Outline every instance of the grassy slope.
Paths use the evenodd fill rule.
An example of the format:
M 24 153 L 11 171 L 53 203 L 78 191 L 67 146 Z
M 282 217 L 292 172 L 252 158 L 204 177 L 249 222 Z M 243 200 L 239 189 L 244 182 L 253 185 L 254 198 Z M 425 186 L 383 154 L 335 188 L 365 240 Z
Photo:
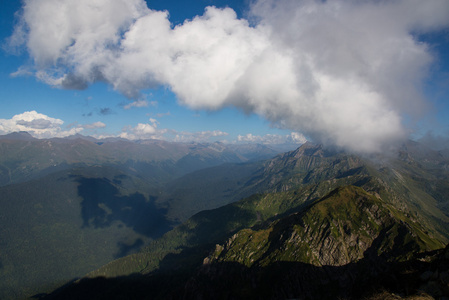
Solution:
M 417 172 L 420 167 L 408 164 L 393 167 L 399 170 L 400 177 L 390 167 L 382 169 L 367 163 L 357 157 L 340 154 L 327 153 L 320 148 L 306 147 L 266 162 L 265 167 L 257 177 L 245 182 L 244 187 L 250 190 L 256 190 L 262 187 L 275 191 L 287 191 L 274 194 L 255 195 L 243 201 L 231 204 L 217 210 L 207 211 L 198 214 L 151 245 L 146 251 L 114 261 L 94 272 L 90 276 L 102 275 L 113 276 L 137 272 L 148 273 L 159 267 L 169 268 L 175 264 L 183 265 L 188 269 L 192 264 L 192 260 L 197 261 L 208 255 L 209 246 L 222 241 L 242 229 L 260 226 L 279 218 L 301 210 L 306 206 L 327 194 L 338 186 L 351 184 L 360 186 L 371 193 L 380 195 L 382 199 L 399 209 L 405 218 L 422 221 L 424 226 L 429 228 L 431 236 L 439 237 L 432 228 L 438 221 L 444 224 L 446 216 L 438 209 L 439 202 L 419 184 L 422 178 L 431 181 L 433 175 L 426 170 Z M 189 249 L 206 244 L 205 252 L 190 253 L 181 263 L 175 258 L 171 263 L 169 257 L 176 257 L 175 253 L 187 253 Z M 219 180 L 209 186 L 212 191 L 214 184 L 220 184 Z M 230 190 L 235 186 L 231 179 Z M 192 203 L 196 200 L 193 192 Z M 177 191 L 182 197 L 182 189 Z M 444 232 L 444 225 L 439 230 Z M 295 190 L 291 189 L 301 186 Z
M 425 228 L 411 220 L 398 210 L 367 193 L 363 189 L 352 186 L 346 186 L 335 190 L 327 196 L 315 202 L 302 211 L 276 221 L 261 229 L 244 229 L 235 234 L 225 245 L 219 246 L 209 261 L 227 262 L 234 261 L 249 267 L 254 265 L 266 266 L 278 261 L 292 261 L 319 265 L 342 265 L 354 262 L 364 257 L 364 253 L 381 234 L 385 234 L 377 251 L 377 255 L 386 255 L 393 250 L 399 253 L 393 258 L 407 258 L 411 254 L 438 249 L 444 246 L 442 242 L 429 238 L 425 233 Z
M 213 210 L 203 211 L 190 218 L 185 222 L 164 235 L 163 237 L 151 243 L 149 247 L 139 253 L 125 257 L 109 263 L 101 268 L 89 274 L 90 277 L 101 276 L 115 276 L 126 275 L 137 272 L 147 273 L 159 267 L 160 262 L 167 254 L 174 253 L 178 253 L 185 249 L 205 244 L 213 244 L 221 241 L 241 229 L 251 227 L 257 224 L 261 224 L 276 215 L 280 215 L 299 207 L 303 204 L 304 200 L 300 191 L 292 191 L 274 194 L 254 195 L 245 199 Z
M 332 186 L 338 186 L 347 181 L 342 179 L 341 181 L 325 182 L 305 186 L 297 190 L 270 194 L 255 195 L 243 200 L 214 210 L 200 212 L 181 225 L 166 234 L 160 239 L 152 243 L 147 250 L 112 262 L 89 274 L 90 277 L 101 276 L 116 276 L 125 275 L 137 272 L 147 273 L 159 268 L 162 260 L 171 253 L 179 253 L 183 250 L 201 245 L 214 245 L 239 231 L 248 228 L 243 240 L 247 238 L 252 226 L 259 226 L 292 213 L 300 211 L 318 199 L 324 190 L 328 190 Z M 427 228 L 418 228 L 414 221 L 388 203 L 377 206 L 388 205 L 391 214 L 395 213 L 397 219 L 410 224 L 423 242 L 419 244 L 424 250 L 427 246 L 433 248 L 443 245 L 442 243 L 434 244 L 433 239 L 426 238 Z M 323 210 L 326 203 L 332 203 L 332 208 L 329 215 L 326 215 L 326 222 L 330 222 L 336 212 L 347 212 L 349 216 L 354 215 L 347 223 L 357 225 L 357 219 L 360 215 L 352 202 L 342 204 L 332 198 L 319 205 Z M 308 222 L 322 226 L 323 219 Z M 263 231 L 256 234 L 256 236 L 266 236 L 269 232 Z M 373 201 L 381 201 L 373 196 L 366 196 Z M 237 246 L 236 251 L 242 251 Z
M 191 187 L 189 180 L 197 187 L 207 178 L 209 189 L 220 184 L 224 194 L 233 199 L 230 191 L 239 185 L 237 177 L 247 176 L 253 171 L 242 165 L 237 176 L 231 164 L 224 168 L 224 173 L 219 166 L 211 171 L 188 179 L 186 184 L 193 193 L 188 200 L 180 190 L 172 191 L 165 199 L 159 192 L 161 188 L 173 174 L 181 174 L 188 171 L 189 166 L 180 171 L 176 169 L 175 161 L 192 150 L 193 145 L 164 143 L 156 141 L 140 144 L 125 142 L 111 142 L 100 145 L 87 141 L 51 140 L 14 141 L 2 140 L 0 144 L 0 168 L 4 177 L 4 183 L 20 182 L 0 187 L 0 202 L 2 209 L 0 216 L 1 231 L 0 248 L 0 298 L 16 298 L 22 295 L 31 295 L 40 291 L 49 290 L 62 283 L 84 274 L 116 258 L 134 251 L 149 241 L 148 225 L 157 225 L 151 222 L 153 207 L 142 203 L 131 209 L 121 205 L 121 201 L 141 201 L 144 196 L 147 201 L 155 195 L 156 206 L 170 207 L 168 214 L 169 219 L 185 219 L 198 210 L 222 205 L 220 197 L 211 203 L 204 193 L 194 193 L 200 189 Z M 88 227 L 83 214 L 83 198 L 81 193 L 90 200 L 94 194 L 111 199 L 108 203 L 98 203 L 99 210 L 95 205 L 89 207 L 101 215 L 91 215 Z M 220 161 L 220 153 L 201 146 L 197 150 L 197 159 L 201 159 L 201 152 L 210 152 L 206 164 L 215 164 Z M 144 219 L 141 226 L 133 221 L 138 218 Z M 221 180 L 227 178 L 229 184 L 224 186 Z M 236 159 L 232 155 L 226 159 Z M 161 220 L 165 227 L 167 221 Z M 122 209 L 123 216 L 118 217 Z M 89 188 L 88 184 L 96 184 Z M 193 202 L 197 206 L 190 207 Z M 112 214 L 112 222 L 108 221 Z
M 443 243 L 428 237 L 421 225 L 415 223 L 401 212 L 360 188 L 352 186 L 346 186 L 337 189 L 320 199 L 304 204 L 303 190 L 259 195 L 210 211 L 201 212 L 154 243 L 144 252 L 117 260 L 90 274 L 90 278 L 104 276 L 111 279 L 86 279 L 54 294 L 55 299 L 62 295 L 80 295 L 104 299 L 108 297 L 132 298 L 127 291 L 133 290 L 137 297 L 152 299 L 184 296 L 188 299 L 197 297 L 225 299 L 229 297 L 255 299 L 259 296 L 270 297 L 281 291 L 276 297 L 293 297 L 304 293 L 332 297 L 347 289 L 352 293 L 355 281 L 363 281 L 364 275 L 371 275 L 386 266 L 386 262 L 407 260 L 415 253 L 442 247 Z M 285 289 L 292 293 L 284 294 Z

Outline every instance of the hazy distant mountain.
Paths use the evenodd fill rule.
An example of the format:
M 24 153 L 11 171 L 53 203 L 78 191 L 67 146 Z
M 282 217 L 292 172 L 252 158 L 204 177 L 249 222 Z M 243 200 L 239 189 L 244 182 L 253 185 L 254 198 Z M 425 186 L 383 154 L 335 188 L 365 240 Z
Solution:
M 378 294 L 388 288 L 404 295 L 416 295 L 421 282 L 425 291 L 434 297 L 448 292 L 439 274 L 449 274 L 449 264 L 435 267 L 445 256 L 434 257 L 431 251 L 442 248 L 449 242 L 449 175 L 447 156 L 410 141 L 394 154 L 365 158 L 307 143 L 295 150 L 264 161 L 237 191 L 264 189 L 270 193 L 259 193 L 219 208 L 200 212 L 152 243 L 143 251 L 116 260 L 89 274 L 87 278 L 49 295 L 48 299 L 78 297 L 95 299 L 140 297 L 178 299 L 216 298 L 259 299 L 309 298 L 313 299 L 347 297 L 359 298 Z M 425 272 L 430 270 L 437 276 L 433 283 L 423 278 Z M 428 258 L 426 263 L 420 263 L 419 256 Z M 98 276 L 105 276 L 110 279 L 94 279 Z
M 164 182 L 199 169 L 215 166 L 225 163 L 245 162 L 251 160 L 259 160 L 275 156 L 277 152 L 259 144 L 252 152 L 246 145 L 239 146 L 235 145 L 229 146 L 219 143 L 208 144 L 188 143 L 176 143 L 157 140 L 131 141 L 123 139 L 111 139 L 97 140 L 91 137 L 77 135 L 66 138 L 42 139 L 35 139 L 26 132 L 21 132 L 0 136 L 0 185 L 21 182 L 42 176 L 58 170 L 66 169 L 75 164 L 92 165 L 114 165 L 132 173 L 144 172 L 145 176 L 159 182 Z
M 70 140 L 85 140 L 90 141 L 96 143 L 98 142 L 101 143 L 101 141 L 93 137 L 89 136 L 85 136 L 78 133 L 77 134 L 63 138 L 63 139 Z
M 0 298 L 13 299 L 48 291 L 76 277 L 103 266 L 88 276 L 125 276 L 118 279 L 101 281 L 88 279 L 59 291 L 49 297 L 70 298 L 68 294 L 85 298 L 149 297 L 174 298 L 182 294 L 189 298 L 223 295 L 242 298 L 270 295 L 274 297 L 295 297 L 304 292 L 316 296 L 322 289 L 303 280 L 314 278 L 319 282 L 327 282 L 336 295 L 357 295 L 360 291 L 355 285 L 365 286 L 371 280 L 378 281 L 374 264 L 391 269 L 396 262 L 411 260 L 418 253 L 443 247 L 449 240 L 449 159 L 444 151 L 436 151 L 416 142 L 407 142 L 397 152 L 381 156 L 363 157 L 307 143 L 297 149 L 262 161 L 256 159 L 269 156 L 271 149 L 258 145 L 239 146 L 223 144 L 173 143 L 162 141 L 94 140 L 77 137 L 58 139 L 11 139 L 3 137 L 0 141 L 1 207 L 0 221 L 3 232 L 0 244 Z M 341 278 L 369 278 L 362 282 L 351 280 L 340 282 Z M 265 290 L 266 281 L 273 282 L 273 289 Z M 95 292 L 99 283 L 102 287 L 101 292 Z M 127 295 L 132 286 L 135 293 Z M 276 281 L 269 274 L 276 274 Z
M 8 134 L 4 135 L 0 135 L 0 140 L 32 140 L 36 139 L 27 132 L 23 131 L 20 132 L 15 132 Z
M 240 199 L 247 194 L 238 192 L 259 166 L 255 160 L 276 154 L 264 146 L 256 146 L 253 151 L 244 145 L 229 147 L 223 144 L 174 143 L 156 140 L 132 141 L 121 139 L 98 140 L 80 135 L 65 138 L 35 139 L 26 132 L 0 136 L 0 225 L 3 232 L 0 239 L 0 299 L 19 298 L 25 295 L 31 295 L 82 275 L 114 259 L 136 251 L 177 224 L 203 209 L 212 209 Z M 248 166 L 241 163 L 252 160 Z

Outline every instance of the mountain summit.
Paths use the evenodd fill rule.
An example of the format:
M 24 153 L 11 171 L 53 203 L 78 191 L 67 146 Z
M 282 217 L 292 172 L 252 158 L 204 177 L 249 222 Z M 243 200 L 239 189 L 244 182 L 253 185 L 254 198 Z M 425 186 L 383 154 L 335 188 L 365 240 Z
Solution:
M 15 132 L 4 135 L 0 135 L 0 139 L 3 140 L 18 140 L 27 141 L 36 139 L 32 136 L 32 135 L 25 131 L 21 131 L 19 132 Z
M 198 213 L 150 244 L 138 253 L 115 260 L 88 274 L 85 278 L 49 295 L 47 299 L 69 296 L 99 298 L 108 296 L 127 297 L 127 291 L 132 288 L 136 297 L 179 299 L 218 298 L 251 299 L 283 299 L 287 298 L 324 299 L 373 297 L 386 289 L 405 295 L 419 294 L 420 284 L 408 284 L 406 278 L 411 282 L 418 282 L 421 275 L 430 269 L 435 270 L 436 253 L 440 253 L 449 240 L 449 214 L 447 210 L 447 191 L 449 175 L 446 157 L 423 147 L 413 146 L 404 146 L 395 156 L 366 158 L 308 143 L 295 150 L 262 162 L 257 170 L 245 180 L 239 191 L 257 191 L 251 196 L 227 205 Z M 433 290 L 424 281 L 422 289 L 433 296 L 449 292 L 440 279 Z M 85 293 L 91 288 L 99 286 L 103 289 Z M 441 272 L 449 272 L 449 267 L 442 267 Z M 424 257 L 428 264 L 418 263 Z

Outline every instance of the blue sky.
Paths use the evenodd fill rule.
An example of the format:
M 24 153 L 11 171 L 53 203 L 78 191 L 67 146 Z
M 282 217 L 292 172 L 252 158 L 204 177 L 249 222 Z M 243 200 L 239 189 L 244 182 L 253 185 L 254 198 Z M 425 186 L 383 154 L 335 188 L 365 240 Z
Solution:
M 27 130 L 37 137 L 64 136 L 77 133 L 99 137 L 120 136 L 131 139 L 156 138 L 179 141 L 212 141 L 277 143 L 288 142 L 302 143 L 305 138 L 363 152 L 378 151 L 409 136 L 418 137 L 429 132 L 438 136 L 447 136 L 449 129 L 448 113 L 449 109 L 449 3 L 445 1 L 369 1 L 359 4 L 349 1 L 295 1 L 291 0 L 229 1 L 174 1 L 112 0 L 78 1 L 35 0 L 31 1 L 2 1 L 0 13 L 0 36 L 3 46 L 0 56 L 0 135 L 16 130 Z
M 291 134 L 291 130 L 274 128 L 269 122 L 254 114 L 246 114 L 234 108 L 230 108 L 218 111 L 198 110 L 192 110 L 177 104 L 176 96 L 168 89 L 163 87 L 143 91 L 143 96 L 149 103 L 147 107 L 124 109 L 129 100 L 106 84 L 102 83 L 96 83 L 83 90 L 69 90 L 56 88 L 42 83 L 32 76 L 10 76 L 30 58 L 24 53 L 12 53 L 8 51 L 2 51 L 0 58 L 0 100 L 0 119 L 9 119 L 26 111 L 35 111 L 50 117 L 64 120 L 63 130 L 71 129 L 74 124 L 80 125 L 101 122 L 105 124 L 106 128 L 84 129 L 80 134 L 99 136 L 120 135 L 124 127 L 129 126 L 133 127 L 140 123 L 148 123 L 150 117 L 158 120 L 160 128 L 172 129 L 178 132 L 189 132 L 193 135 L 197 132 L 210 131 L 221 131 L 228 134 L 204 140 L 210 142 L 223 140 L 234 141 L 241 135 L 253 134 L 258 136 L 273 135 L 287 136 Z M 153 9 L 170 11 L 170 19 L 174 23 L 179 23 L 203 13 L 206 6 L 211 4 L 225 7 L 233 3 L 222 1 L 193 1 L 189 3 L 180 1 L 160 1 L 152 1 Z M 20 1 L 3 1 L 1 13 L 1 38 L 3 42 L 13 34 L 14 25 L 17 20 L 13 15 L 22 8 Z M 238 9 L 246 7 L 243 1 L 238 1 L 232 6 Z M 185 141 L 195 140 L 194 136 L 187 135 Z M 203 141 L 200 136 L 197 141 Z M 168 135 L 167 139 L 174 138 Z

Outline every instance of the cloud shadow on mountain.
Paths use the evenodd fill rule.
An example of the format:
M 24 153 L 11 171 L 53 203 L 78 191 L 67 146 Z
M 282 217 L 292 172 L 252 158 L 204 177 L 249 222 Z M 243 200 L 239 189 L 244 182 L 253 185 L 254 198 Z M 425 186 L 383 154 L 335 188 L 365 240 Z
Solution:
M 153 238 L 157 238 L 170 229 L 170 223 L 165 217 L 167 209 L 157 207 L 153 197 L 146 198 L 143 194 L 137 192 L 129 195 L 121 195 L 115 183 L 106 178 L 92 178 L 80 177 L 76 179 L 79 184 L 78 189 L 78 195 L 83 199 L 81 202 L 81 213 L 83 221 L 83 227 L 87 227 L 102 228 L 110 226 L 116 221 L 120 221 L 127 226 L 131 227 L 137 233 Z

